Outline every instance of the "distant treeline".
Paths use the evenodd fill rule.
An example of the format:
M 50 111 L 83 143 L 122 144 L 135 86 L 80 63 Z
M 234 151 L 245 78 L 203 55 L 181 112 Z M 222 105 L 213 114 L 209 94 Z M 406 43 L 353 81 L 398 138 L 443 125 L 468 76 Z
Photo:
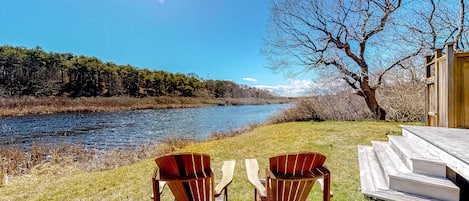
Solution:
M 204 97 L 217 98 L 272 98 L 273 96 L 270 92 L 243 85 L 239 85 L 231 81 L 215 80 L 204 80 L 194 74 L 187 74 L 171 73 L 159 70 L 140 69 L 130 65 L 120 65 L 110 62 L 103 62 L 96 57 L 78 56 L 68 53 L 47 53 L 39 47 L 30 49 L 22 47 L 0 46 L 0 96 L 5 97 L 32 96 L 51 96 L 84 97 L 101 96 L 107 97 L 124 95 L 133 97 L 160 96 Z

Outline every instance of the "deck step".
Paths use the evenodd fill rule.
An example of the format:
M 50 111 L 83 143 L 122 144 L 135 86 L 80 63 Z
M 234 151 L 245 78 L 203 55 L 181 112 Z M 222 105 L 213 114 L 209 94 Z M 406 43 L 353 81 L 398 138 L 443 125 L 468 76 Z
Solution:
M 459 188 L 449 180 L 444 178 L 433 177 L 420 174 L 410 173 L 404 173 L 406 174 L 389 175 L 390 179 L 389 188 L 395 190 L 418 195 L 423 195 L 437 199 L 444 200 L 448 200 L 455 201 L 459 200 Z
M 387 177 L 384 173 L 380 165 L 377 157 L 374 150 L 372 146 L 366 146 L 358 145 L 358 153 L 360 172 L 361 191 L 365 197 L 376 198 L 381 200 L 408 201 L 430 201 L 437 200 L 430 198 L 416 195 L 389 189 Z
M 363 194 L 367 197 L 374 198 L 370 200 L 372 200 L 379 199 L 377 200 L 394 201 L 442 201 L 440 200 L 423 196 L 420 196 L 408 193 L 401 192 L 393 190 L 376 190 L 378 191 L 371 192 L 367 194 Z
M 359 165 L 360 171 L 360 175 L 361 189 L 362 193 L 375 191 L 379 189 L 388 189 L 388 179 L 385 175 L 381 168 L 376 155 L 373 149 L 373 147 L 369 146 L 365 146 L 359 145 L 358 148 Z
M 401 136 L 393 136 L 389 135 L 388 137 L 391 147 L 408 168 L 410 168 L 413 173 L 423 174 L 431 176 L 446 177 L 446 163 L 434 156 L 429 153 L 425 148 L 418 144 L 410 141 L 407 137 Z
M 378 141 L 372 141 L 372 144 L 379 161 L 385 174 L 388 175 L 393 175 L 401 173 L 410 173 L 410 169 L 406 166 L 402 162 L 399 158 L 391 148 L 388 142 Z
M 443 151 L 435 145 L 443 146 L 440 141 L 428 139 L 428 135 L 433 135 L 439 137 L 436 133 L 427 132 L 423 128 L 403 127 L 403 136 L 396 136 L 388 135 L 389 142 L 379 141 L 372 141 L 372 146 L 358 146 L 361 189 L 364 196 L 368 198 L 380 200 L 397 200 L 401 201 L 420 200 L 445 200 L 454 201 L 464 199 L 464 191 L 446 177 L 446 172 L 448 168 L 454 168 L 461 173 L 466 173 L 459 169 L 458 162 L 454 157 Z
M 383 171 L 388 182 L 388 189 L 416 195 L 429 197 L 444 200 L 455 200 L 459 199 L 459 188 L 446 178 L 429 176 L 425 175 L 412 173 L 408 167 L 404 164 L 393 149 L 391 148 L 390 143 L 381 141 L 372 141 L 373 148 Z M 453 193 L 457 192 L 457 194 Z

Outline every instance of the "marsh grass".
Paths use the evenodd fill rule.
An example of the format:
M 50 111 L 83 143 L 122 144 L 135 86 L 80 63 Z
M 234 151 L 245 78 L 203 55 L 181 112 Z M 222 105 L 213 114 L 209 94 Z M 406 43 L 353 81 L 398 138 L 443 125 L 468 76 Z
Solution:
M 2 171 L 4 170 L 0 170 L 0 186 L 1 188 L 4 184 L 5 182 L 6 184 L 5 180 L 6 175 L 7 176 L 5 172 Z
M 267 123 L 255 123 L 236 129 L 230 129 L 224 132 L 212 132 L 208 140 L 218 140 L 233 137 L 237 136 L 242 134 L 253 130 L 254 129 L 263 125 L 267 125 Z
M 99 150 L 91 148 L 87 148 L 79 144 L 63 143 L 56 145 L 47 144 L 43 145 L 35 144 L 28 148 L 16 147 L 0 147 L 0 176 L 5 174 L 18 176 L 28 173 L 37 166 L 48 165 L 71 166 L 78 169 L 86 171 L 99 171 L 112 169 L 140 161 L 147 158 L 173 152 L 184 147 L 201 142 L 191 137 L 167 137 L 162 139 L 157 143 L 148 142 L 141 145 L 138 148 L 130 150 L 121 149 L 105 150 Z M 233 137 L 252 130 L 261 124 L 252 124 L 235 130 L 229 130 L 225 132 L 214 133 L 205 141 L 216 140 Z
M 69 166 L 79 170 L 88 171 L 100 171 L 112 169 L 130 164 L 155 156 L 171 152 L 195 142 L 195 140 L 183 138 L 168 138 L 159 143 L 146 143 L 135 149 L 131 150 L 114 149 L 112 150 L 99 150 L 91 148 L 86 148 L 81 145 L 67 143 L 63 143 L 58 145 L 43 145 L 33 144 L 30 148 L 10 147 L 0 147 L 0 173 L 4 174 L 19 176 L 30 173 L 39 167 L 48 166 Z
M 0 99 L 0 116 L 12 116 L 30 114 L 70 113 L 73 112 L 92 112 L 107 111 L 126 110 L 149 109 L 181 108 L 190 107 L 194 107 L 210 105 L 217 105 L 221 101 L 215 100 L 194 98 L 176 97 L 156 97 L 138 98 L 124 97 L 92 97 L 84 98 L 48 97 L 41 98 L 33 97 L 9 98 L 4 98 Z
M 220 179 L 222 174 L 220 169 L 224 160 L 236 159 L 235 178 L 229 188 L 230 200 L 237 201 L 252 200 L 254 192 L 246 177 L 244 159 L 249 158 L 255 158 L 259 161 L 260 171 L 260 176 L 264 177 L 269 157 L 283 153 L 303 151 L 316 151 L 327 155 L 326 165 L 332 172 L 332 190 L 334 194 L 333 200 L 362 200 L 363 197 L 359 189 L 359 177 L 357 149 L 357 144 L 370 145 L 371 140 L 386 140 L 387 134 L 400 134 L 401 130 L 397 122 L 353 121 L 324 121 L 322 122 L 292 122 L 258 127 L 249 132 L 237 136 L 214 141 L 181 143 L 177 140 L 170 142 L 173 144 L 167 149 L 176 152 L 196 152 L 209 154 L 211 158 L 211 163 L 215 173 L 215 180 Z M 151 176 L 155 167 L 154 156 L 141 161 L 107 170 L 95 171 L 85 171 L 69 166 L 61 166 L 50 164 L 40 165 L 33 168 L 29 174 L 14 177 L 10 183 L 0 188 L 0 200 L 149 200 L 151 193 Z M 317 187 L 311 194 L 311 200 L 320 200 L 321 194 Z M 167 188 L 164 193 L 164 200 L 174 200 Z M 182 148 L 176 148 L 181 144 Z
M 0 171 L 10 175 L 21 175 L 27 173 L 36 166 L 45 163 L 51 163 L 61 165 L 69 164 L 72 162 L 82 162 L 91 160 L 96 153 L 96 151 L 91 149 L 85 149 L 78 145 L 68 144 L 64 143 L 59 145 L 41 145 L 33 144 L 30 148 L 12 147 L 0 147 Z
M 165 96 L 159 97 L 151 97 L 137 98 L 123 96 L 119 97 L 82 97 L 78 98 L 56 97 L 31 97 L 9 98 L 0 98 L 0 117 L 34 114 L 68 113 L 79 112 L 91 112 L 110 111 L 127 110 L 160 109 L 184 108 L 208 106 L 213 105 L 251 105 L 270 104 L 287 103 L 291 100 L 285 98 L 263 99 L 252 98 L 236 99 L 219 99 L 203 98 L 181 97 L 169 97 Z
M 162 143 L 160 147 L 157 148 L 160 150 L 160 153 L 168 153 L 173 152 L 186 146 L 193 144 L 197 142 L 194 138 L 188 137 L 166 137 L 161 140 Z

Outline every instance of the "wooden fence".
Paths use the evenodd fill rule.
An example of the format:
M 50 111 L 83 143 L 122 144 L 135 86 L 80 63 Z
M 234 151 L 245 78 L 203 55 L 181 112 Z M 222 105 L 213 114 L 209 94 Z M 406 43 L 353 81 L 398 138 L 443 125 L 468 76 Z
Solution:
M 469 52 L 458 53 L 454 51 L 454 43 L 449 43 L 445 45 L 445 53 L 443 56 L 443 49 L 436 50 L 432 56 L 426 56 L 426 63 L 426 125 L 429 126 L 448 127 L 453 128 L 469 128 Z

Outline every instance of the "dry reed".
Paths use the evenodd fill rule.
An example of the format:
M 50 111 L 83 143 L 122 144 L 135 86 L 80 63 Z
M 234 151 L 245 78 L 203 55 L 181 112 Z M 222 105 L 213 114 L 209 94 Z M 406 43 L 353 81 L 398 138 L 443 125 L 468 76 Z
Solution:
M 78 112 L 92 112 L 107 111 L 130 110 L 153 109 L 160 109 L 183 108 L 197 107 L 213 105 L 247 105 L 262 104 L 287 103 L 289 100 L 285 98 L 269 99 L 219 99 L 201 98 L 179 97 L 151 97 L 137 98 L 122 96 L 120 97 L 82 97 L 78 98 L 54 97 L 40 97 L 0 98 L 0 117 L 34 114 L 67 113 Z
M 0 187 L 4 185 L 6 183 L 5 180 L 6 174 L 2 171 L 4 170 L 0 170 Z
M 0 178 L 5 175 L 20 175 L 28 173 L 34 169 L 45 169 L 40 172 L 48 171 L 43 166 L 52 166 L 57 165 L 61 167 L 72 167 L 86 171 L 98 171 L 111 169 L 125 165 L 131 164 L 148 158 L 157 156 L 168 153 L 195 142 L 192 138 L 165 138 L 159 143 L 146 143 L 135 149 L 127 150 L 116 149 L 104 151 L 68 143 L 64 143 L 57 145 L 43 145 L 33 144 L 30 148 L 10 147 L 0 147 Z
M 250 124 L 246 126 L 242 127 L 238 129 L 229 129 L 228 131 L 224 132 L 212 132 L 209 138 L 209 140 L 218 140 L 232 137 L 240 135 L 247 132 L 251 131 L 256 128 L 261 126 L 267 124 L 267 122 L 263 124 L 258 123 Z
M 179 97 L 151 97 L 143 98 L 121 97 L 100 97 L 80 98 L 50 97 L 42 98 L 30 97 L 23 97 L 19 98 L 4 98 L 0 99 L 0 117 L 33 114 L 67 113 L 74 112 L 88 112 L 109 111 L 126 110 L 149 109 L 183 108 L 204 106 L 209 105 L 218 105 L 220 101 L 206 99 Z

